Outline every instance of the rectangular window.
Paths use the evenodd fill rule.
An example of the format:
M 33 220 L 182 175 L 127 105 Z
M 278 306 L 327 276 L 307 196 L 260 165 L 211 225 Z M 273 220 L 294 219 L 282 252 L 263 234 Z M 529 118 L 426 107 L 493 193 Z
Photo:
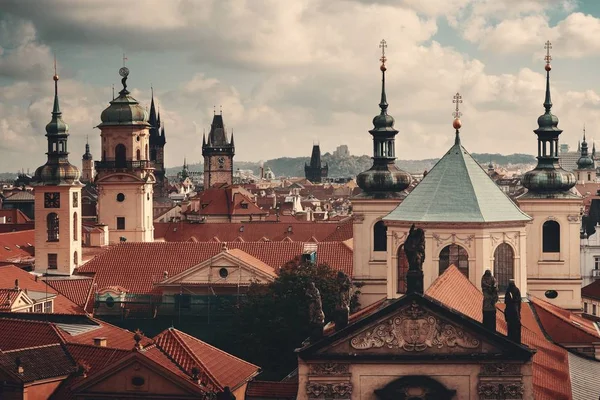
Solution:
M 595 304 L 593 304 L 592 309 L 592 314 L 595 315 L 597 314 L 597 305 Z
M 588 303 L 586 302 L 584 302 L 584 313 L 588 313 Z
M 57 254 L 55 253 L 49 253 L 48 256 L 48 269 L 57 269 L 57 262 L 58 264 L 57 258 Z
M 594 263 L 594 267 L 597 271 L 598 270 L 600 269 L 600 257 L 594 257 L 595 262 Z
M 53 302 L 51 301 L 46 301 L 44 304 L 44 313 L 52 313 L 53 306 Z
M 43 311 L 43 304 L 41 303 L 39 303 L 34 305 L 33 310 L 34 313 L 42 313 Z
M 125 228 L 125 217 L 117 217 L 117 230 L 124 230 Z

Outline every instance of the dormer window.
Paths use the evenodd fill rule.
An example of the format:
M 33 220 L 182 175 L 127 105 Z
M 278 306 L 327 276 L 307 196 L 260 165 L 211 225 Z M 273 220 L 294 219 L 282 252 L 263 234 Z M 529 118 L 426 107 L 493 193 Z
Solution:
M 242 209 L 248 209 L 248 203 L 241 203 L 240 205 Z

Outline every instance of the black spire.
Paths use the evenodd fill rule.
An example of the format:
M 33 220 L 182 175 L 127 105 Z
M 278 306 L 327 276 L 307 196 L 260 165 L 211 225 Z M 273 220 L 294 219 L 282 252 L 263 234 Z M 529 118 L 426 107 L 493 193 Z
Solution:
M 585 125 L 583 131 L 583 141 L 581 142 L 580 157 L 577 162 L 577 169 L 582 170 L 590 169 L 594 169 L 594 161 L 589 155 L 588 149 L 588 145 L 586 141 L 585 132 Z
M 558 154 L 559 142 L 559 135 L 563 132 L 558 126 L 559 119 L 550 111 L 553 105 L 551 100 L 550 87 L 550 72 L 552 68 L 550 64 L 552 58 L 550 55 L 551 44 L 548 40 L 545 44 L 546 53 L 545 60 L 546 82 L 545 99 L 543 104 L 545 111 L 538 119 L 538 128 L 534 130 L 538 138 L 538 164 L 535 169 L 526 173 L 523 178 L 523 184 L 529 191 L 533 195 L 540 193 L 545 195 L 555 193 L 566 193 L 576 184 L 575 177 L 572 173 L 566 171 L 560 166 Z
M 87 137 L 86 135 L 86 139 L 85 152 L 83 156 L 83 160 L 92 160 L 93 158 L 93 157 L 90 152 L 89 142 Z
M 373 118 L 373 128 L 369 132 L 373 138 L 373 166 L 367 171 L 360 173 L 357 177 L 357 182 L 360 188 L 365 192 L 363 196 L 372 197 L 397 197 L 399 192 L 401 192 L 409 186 L 411 179 L 409 174 L 398 169 L 395 164 L 395 137 L 398 132 L 394 127 L 394 118 L 388 114 L 388 107 L 385 84 L 386 74 L 387 69 L 386 64 L 387 59 L 385 55 L 387 44 L 385 40 L 382 40 L 379 47 L 382 51 L 380 70 L 382 74 L 382 82 L 381 97 L 379 105 L 380 113 Z

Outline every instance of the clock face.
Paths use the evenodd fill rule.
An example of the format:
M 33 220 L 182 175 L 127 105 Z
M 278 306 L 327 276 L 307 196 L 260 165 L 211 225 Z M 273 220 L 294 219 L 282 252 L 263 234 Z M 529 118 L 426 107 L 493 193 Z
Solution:
M 217 160 L 220 165 L 223 165 L 225 161 L 224 157 L 220 156 L 222 157 L 217 158 L 219 159 Z
M 47 192 L 45 193 L 44 194 L 44 204 L 45 208 L 60 208 L 60 193 L 56 192 Z

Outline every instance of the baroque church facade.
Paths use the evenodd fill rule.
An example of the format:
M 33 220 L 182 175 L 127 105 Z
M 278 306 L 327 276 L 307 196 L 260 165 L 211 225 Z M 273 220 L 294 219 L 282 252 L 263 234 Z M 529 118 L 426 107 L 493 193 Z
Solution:
M 412 224 L 424 229 L 427 249 L 423 268 L 425 289 L 450 266 L 455 265 L 475 286 L 480 287 L 480 278 L 488 268 L 498 280 L 501 291 L 505 289 L 512 278 L 523 293 L 529 293 L 564 308 L 577 310 L 581 308 L 579 260 L 579 233 L 581 220 L 582 198 L 572 190 L 576 182 L 575 175 L 562 169 L 558 161 L 558 139 L 561 131 L 558 127 L 558 118 L 551 113 L 550 64 L 546 64 L 546 91 L 543 114 L 538 119 L 538 166 L 524 176 L 524 184 L 528 191 L 514 202 L 496 185 L 462 145 L 460 134 L 461 126 L 459 105 L 463 101 L 458 92 L 455 97 L 454 144 L 414 189 L 407 195 L 406 190 L 411 181 L 411 176 L 395 167 L 394 138 L 398 132 L 394 127 L 394 119 L 388 114 L 385 87 L 385 53 L 381 59 L 382 82 L 381 113 L 373 119 L 374 163 L 371 169 L 358 175 L 357 182 L 364 192 L 352 199 L 354 215 L 354 278 L 364 284 L 361 290 L 361 304 L 369 305 L 383 298 L 399 298 L 406 292 L 406 274 L 409 266 L 402 247 Z

